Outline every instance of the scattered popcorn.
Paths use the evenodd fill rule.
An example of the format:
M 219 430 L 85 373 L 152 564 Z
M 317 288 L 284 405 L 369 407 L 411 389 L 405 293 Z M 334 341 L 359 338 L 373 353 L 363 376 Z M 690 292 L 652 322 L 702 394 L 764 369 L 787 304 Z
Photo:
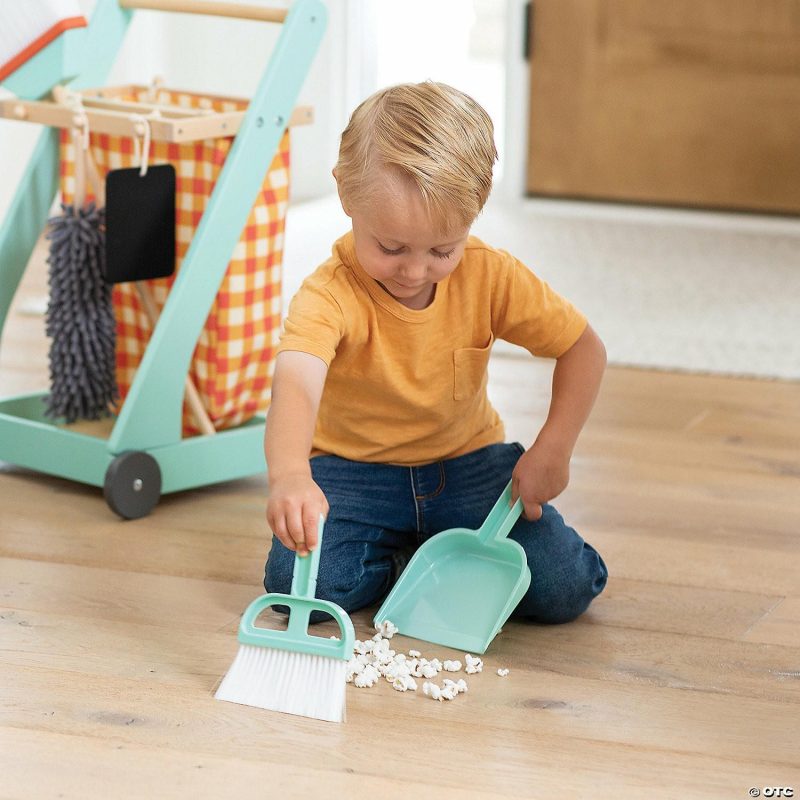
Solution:
M 383 622 L 375 624 L 375 628 L 379 635 L 387 639 L 392 638 L 398 631 L 397 627 L 389 620 L 384 620 Z
M 462 669 L 462 662 L 458 660 L 424 659 L 419 650 L 409 650 L 407 654 L 391 649 L 389 640 L 398 629 L 388 620 L 376 626 L 376 633 L 371 639 L 355 641 L 354 653 L 347 663 L 346 681 L 360 688 L 373 687 L 382 676 L 397 692 L 417 691 L 418 685 L 415 678 L 423 678 L 422 691 L 425 696 L 440 702 L 453 700 L 459 695 L 468 691 L 467 683 L 463 678 L 456 680 L 443 677 L 441 686 L 431 680 L 443 670 L 448 673 L 457 672 Z M 481 657 L 466 653 L 464 657 L 465 673 L 472 674 L 482 672 L 484 664 Z M 499 668 L 496 673 L 502 677 L 509 674 L 509 668 Z
M 470 654 L 465 654 L 465 659 L 466 663 L 465 672 L 468 674 L 473 674 L 481 672 L 483 668 L 483 662 L 481 658 L 477 656 L 473 656 Z
M 502 677 L 506 677 L 509 673 L 509 669 L 507 668 L 500 668 L 497 670 L 497 674 Z

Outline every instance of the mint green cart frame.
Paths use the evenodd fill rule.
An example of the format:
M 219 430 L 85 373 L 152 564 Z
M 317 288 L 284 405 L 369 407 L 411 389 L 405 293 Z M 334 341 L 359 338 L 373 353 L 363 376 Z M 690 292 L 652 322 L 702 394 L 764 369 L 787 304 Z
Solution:
M 241 426 L 214 434 L 182 438 L 182 411 L 185 383 L 193 351 L 269 165 L 274 156 L 326 27 L 327 11 L 321 0 L 295 0 L 283 23 L 279 38 L 240 128 L 150 340 L 127 397 L 107 439 L 74 431 L 44 416 L 46 391 L 0 399 L 0 460 L 102 488 L 109 506 L 124 518 L 144 517 L 155 505 L 160 495 L 261 473 L 266 469 L 263 451 L 264 417 L 259 415 Z M 99 0 L 87 29 L 68 30 L 6 80 L 4 86 L 22 98 L 41 96 L 71 73 L 73 89 L 104 85 L 133 13 L 113 0 Z M 47 128 L 42 132 L 0 230 L 0 336 L 10 307 L 35 244 L 44 228 L 59 185 L 58 130 Z

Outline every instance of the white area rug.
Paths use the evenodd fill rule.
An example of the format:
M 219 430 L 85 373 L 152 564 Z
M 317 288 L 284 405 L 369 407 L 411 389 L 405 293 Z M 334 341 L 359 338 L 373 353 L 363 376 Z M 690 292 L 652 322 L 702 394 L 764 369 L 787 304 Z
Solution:
M 491 245 L 509 250 L 584 311 L 606 344 L 610 363 L 668 370 L 800 380 L 800 220 L 744 215 L 539 200 L 530 200 L 508 207 L 491 200 L 472 231 Z M 285 257 L 285 306 L 304 276 L 329 255 L 333 239 L 350 228 L 335 196 L 291 207 L 288 215 Z M 498 342 L 497 353 L 514 353 L 518 349 Z

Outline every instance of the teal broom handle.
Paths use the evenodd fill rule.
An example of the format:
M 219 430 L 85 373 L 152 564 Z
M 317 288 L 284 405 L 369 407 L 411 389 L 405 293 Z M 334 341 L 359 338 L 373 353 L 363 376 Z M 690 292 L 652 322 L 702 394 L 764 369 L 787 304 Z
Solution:
M 520 516 L 522 511 L 522 502 L 520 497 L 511 506 L 512 484 L 510 480 L 500 497 L 488 515 L 484 523 L 478 531 L 478 536 L 481 543 L 488 543 L 504 539 L 509 533 Z
M 299 596 L 313 599 L 315 596 L 321 548 L 324 526 L 324 517 L 320 515 L 318 526 L 317 545 L 307 556 L 296 555 L 294 565 L 293 576 L 290 593 L 295 596 Z

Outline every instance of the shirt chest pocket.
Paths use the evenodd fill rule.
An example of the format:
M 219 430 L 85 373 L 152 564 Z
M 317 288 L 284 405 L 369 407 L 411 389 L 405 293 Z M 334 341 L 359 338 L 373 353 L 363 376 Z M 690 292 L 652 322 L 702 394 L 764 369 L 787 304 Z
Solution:
M 454 361 L 454 400 L 461 400 L 471 399 L 485 387 L 489 356 L 494 339 L 491 335 L 487 346 L 476 348 L 460 348 L 455 350 L 453 355 Z

